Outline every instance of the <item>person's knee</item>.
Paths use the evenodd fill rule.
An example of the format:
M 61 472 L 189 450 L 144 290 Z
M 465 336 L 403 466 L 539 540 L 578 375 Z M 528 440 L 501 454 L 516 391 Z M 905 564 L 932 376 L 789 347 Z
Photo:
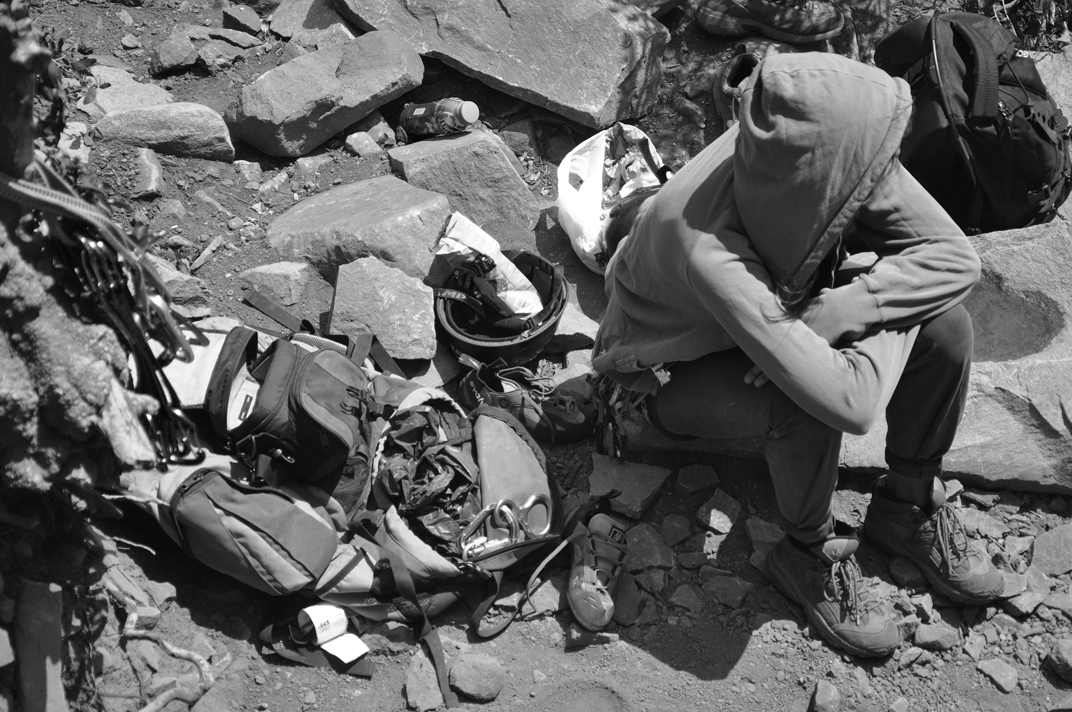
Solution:
M 974 335 L 970 315 L 962 305 L 958 305 L 936 317 L 923 326 L 917 338 L 930 354 L 940 358 L 951 366 L 959 368 L 970 366 L 974 344 Z
M 817 443 L 824 442 L 827 438 L 840 437 L 840 431 L 828 425 L 810 414 L 788 396 L 783 394 L 780 398 L 773 399 L 769 405 L 770 411 L 768 422 L 770 423 L 769 438 L 777 439 L 791 436 L 813 440 Z

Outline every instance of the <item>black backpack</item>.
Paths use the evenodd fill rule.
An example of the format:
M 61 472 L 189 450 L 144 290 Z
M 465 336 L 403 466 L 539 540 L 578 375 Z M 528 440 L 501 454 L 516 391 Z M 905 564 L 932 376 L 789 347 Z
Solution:
M 971 233 L 1017 228 L 1050 221 L 1070 192 L 1069 124 L 1043 84 L 1033 60 L 1020 48 L 1017 37 L 993 19 L 970 13 L 937 13 L 908 22 L 877 44 L 874 63 L 893 76 L 903 77 L 911 86 L 916 112 L 901 144 L 901 162 L 939 202 L 962 229 Z

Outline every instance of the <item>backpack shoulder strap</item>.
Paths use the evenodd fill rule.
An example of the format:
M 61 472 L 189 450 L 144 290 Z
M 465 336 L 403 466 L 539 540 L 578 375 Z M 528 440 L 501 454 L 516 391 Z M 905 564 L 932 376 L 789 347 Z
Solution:
M 948 87 L 944 85 L 945 78 L 953 74 L 951 55 L 955 53 L 954 37 L 959 37 L 967 43 L 971 54 L 967 112 L 965 118 L 995 118 L 998 114 L 998 87 L 999 73 L 995 49 L 991 41 L 977 31 L 973 25 L 961 17 L 962 13 L 935 14 L 931 22 L 929 34 L 934 53 L 939 82 L 942 86 L 942 92 L 945 97 L 948 111 Z

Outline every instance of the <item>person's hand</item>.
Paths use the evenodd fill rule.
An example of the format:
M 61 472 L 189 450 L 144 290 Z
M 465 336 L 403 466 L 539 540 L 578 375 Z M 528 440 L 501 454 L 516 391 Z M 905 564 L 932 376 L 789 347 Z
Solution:
M 829 298 L 833 290 L 824 287 L 816 298 L 810 299 L 800 319 L 831 346 L 843 340 L 856 340 L 867 330 L 867 325 L 860 324 L 853 313 L 845 311 L 844 300 L 836 301 Z
M 758 365 L 754 365 L 746 374 L 744 378 L 745 383 L 759 388 L 769 382 L 769 377 L 763 373 L 761 369 Z

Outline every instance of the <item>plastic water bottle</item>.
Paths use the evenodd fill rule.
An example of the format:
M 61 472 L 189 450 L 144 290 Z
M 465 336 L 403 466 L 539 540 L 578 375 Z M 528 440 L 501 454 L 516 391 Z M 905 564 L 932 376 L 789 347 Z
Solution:
M 401 113 L 399 124 L 399 140 L 404 143 L 412 137 L 442 135 L 459 132 L 478 120 L 480 115 L 478 106 L 473 101 L 465 101 L 458 98 L 448 98 L 434 102 L 418 104 L 406 104 Z

